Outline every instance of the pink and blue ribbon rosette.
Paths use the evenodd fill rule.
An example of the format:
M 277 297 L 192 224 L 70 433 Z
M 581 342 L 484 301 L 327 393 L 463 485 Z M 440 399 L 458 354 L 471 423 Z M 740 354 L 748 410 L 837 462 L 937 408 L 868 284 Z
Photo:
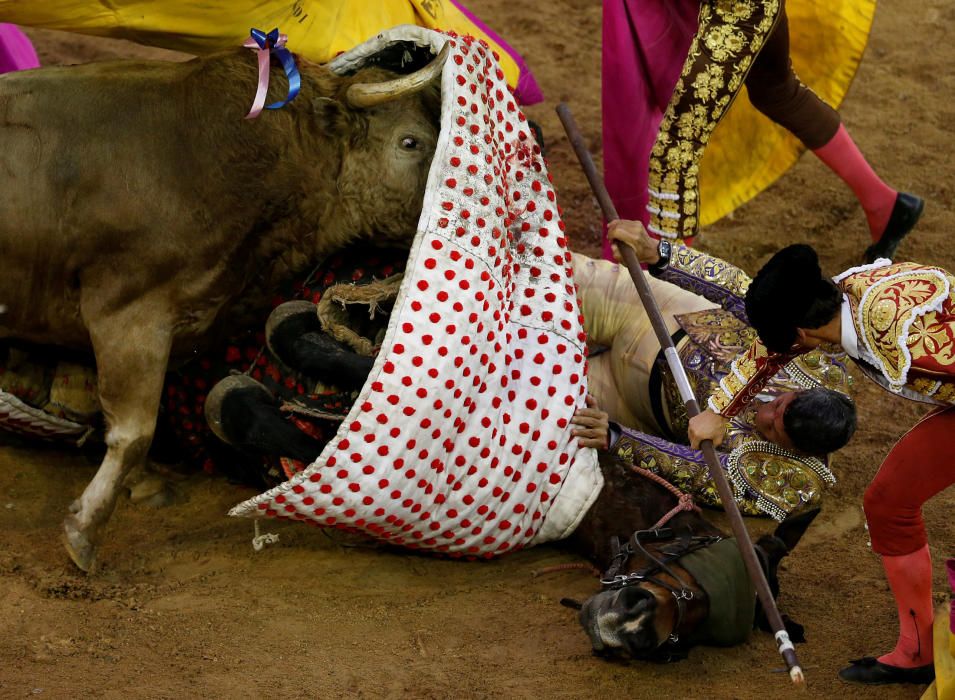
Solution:
M 287 35 L 283 34 L 276 28 L 267 33 L 259 29 L 251 28 L 250 37 L 242 46 L 255 50 L 258 58 L 258 88 L 251 108 L 245 119 L 255 119 L 263 109 L 279 109 L 294 99 L 300 91 L 301 78 L 291 52 L 286 49 Z M 274 54 L 284 69 L 289 84 L 288 93 L 285 99 L 268 105 L 264 105 L 268 90 L 271 58 Z

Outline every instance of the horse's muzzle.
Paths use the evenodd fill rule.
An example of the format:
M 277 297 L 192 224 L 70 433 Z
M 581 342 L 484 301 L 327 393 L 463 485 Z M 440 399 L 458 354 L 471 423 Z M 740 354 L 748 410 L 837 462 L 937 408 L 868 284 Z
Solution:
M 654 623 L 657 607 L 656 599 L 652 593 L 638 586 L 629 586 L 616 590 L 603 591 L 586 600 L 577 618 L 589 637 L 595 653 L 604 654 L 612 650 L 624 652 L 632 657 L 638 657 L 658 647 L 663 640 L 658 640 Z

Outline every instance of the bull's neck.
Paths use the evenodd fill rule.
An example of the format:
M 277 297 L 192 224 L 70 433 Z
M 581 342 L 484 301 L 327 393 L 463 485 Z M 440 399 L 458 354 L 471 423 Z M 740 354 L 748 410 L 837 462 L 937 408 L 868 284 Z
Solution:
M 203 125 L 193 137 L 198 145 L 192 152 L 215 159 L 230 187 L 228 201 L 214 201 L 221 196 L 221 181 L 211 181 L 207 185 L 216 227 L 228 231 L 231 239 L 223 253 L 230 262 L 230 274 L 240 277 L 242 291 L 230 307 L 230 323 L 236 328 L 263 323 L 270 299 L 283 284 L 308 273 L 333 246 L 325 244 L 325 229 L 332 226 L 336 180 L 341 167 L 342 149 L 312 111 L 312 99 L 332 92 L 331 79 L 323 68 L 302 64 L 302 88 L 299 97 L 278 110 L 264 110 L 256 119 L 246 119 L 257 80 L 255 57 L 249 50 L 217 55 L 197 62 L 189 86 L 195 103 L 201 105 L 195 118 Z M 267 104 L 284 98 L 287 83 L 281 70 L 273 65 Z M 204 93 L 217 99 L 202 99 Z
M 334 94 L 334 79 L 325 69 L 303 62 L 301 69 L 301 89 L 297 98 L 274 110 L 265 109 L 254 119 L 246 119 L 258 79 L 255 57 L 250 50 L 239 50 L 199 60 L 187 87 L 193 94 L 190 102 L 200 105 L 194 117 L 199 123 L 197 139 L 206 147 L 199 154 L 216 159 L 221 169 L 228 172 L 230 181 L 243 183 L 243 207 L 253 212 L 247 223 L 250 228 L 266 226 L 271 222 L 291 222 L 300 215 L 302 203 L 316 192 L 325 192 L 332 188 L 341 166 L 342 146 L 314 111 L 314 100 Z M 272 65 L 266 104 L 286 99 L 288 82 L 280 66 Z

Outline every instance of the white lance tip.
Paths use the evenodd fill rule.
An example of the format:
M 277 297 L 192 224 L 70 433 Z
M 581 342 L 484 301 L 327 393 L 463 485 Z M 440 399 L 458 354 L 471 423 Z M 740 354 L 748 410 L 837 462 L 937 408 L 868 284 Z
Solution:
M 804 686 L 806 681 L 801 667 L 797 665 L 791 668 L 789 672 L 792 681 L 794 685 L 800 686 Z

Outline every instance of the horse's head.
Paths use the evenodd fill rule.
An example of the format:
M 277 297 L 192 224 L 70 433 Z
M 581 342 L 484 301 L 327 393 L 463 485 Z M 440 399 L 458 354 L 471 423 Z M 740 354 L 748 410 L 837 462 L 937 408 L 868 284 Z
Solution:
M 604 590 L 588 599 L 583 605 L 579 613 L 579 621 L 589 636 L 595 653 L 605 655 L 623 652 L 634 658 L 643 658 L 653 653 L 668 639 L 673 627 L 675 609 L 668 599 L 669 593 L 659 594 L 642 583 L 611 590 Z
M 762 611 L 755 602 L 755 594 L 734 539 L 710 537 L 675 537 L 651 543 L 645 542 L 646 533 L 637 533 L 620 551 L 603 579 L 604 589 L 585 601 L 579 612 L 579 621 L 590 638 L 594 652 L 602 655 L 625 654 L 633 658 L 660 660 L 683 658 L 689 645 L 695 642 L 728 645 L 744 642 L 755 622 L 763 623 Z M 774 594 L 778 593 L 777 569 L 780 561 L 793 549 L 817 513 L 816 509 L 790 517 L 779 525 L 774 533 L 760 538 L 756 549 Z M 802 641 L 800 626 L 787 622 L 794 641 Z
M 602 578 L 603 590 L 590 598 L 580 607 L 579 621 L 590 637 L 594 652 L 603 655 L 626 654 L 633 658 L 668 660 L 672 658 L 683 635 L 691 632 L 707 616 L 708 604 L 706 592 L 684 565 L 688 558 L 718 544 L 723 539 L 718 536 L 693 536 L 688 532 L 678 537 L 669 529 L 654 531 L 637 531 L 623 547 L 617 548 L 611 565 Z

